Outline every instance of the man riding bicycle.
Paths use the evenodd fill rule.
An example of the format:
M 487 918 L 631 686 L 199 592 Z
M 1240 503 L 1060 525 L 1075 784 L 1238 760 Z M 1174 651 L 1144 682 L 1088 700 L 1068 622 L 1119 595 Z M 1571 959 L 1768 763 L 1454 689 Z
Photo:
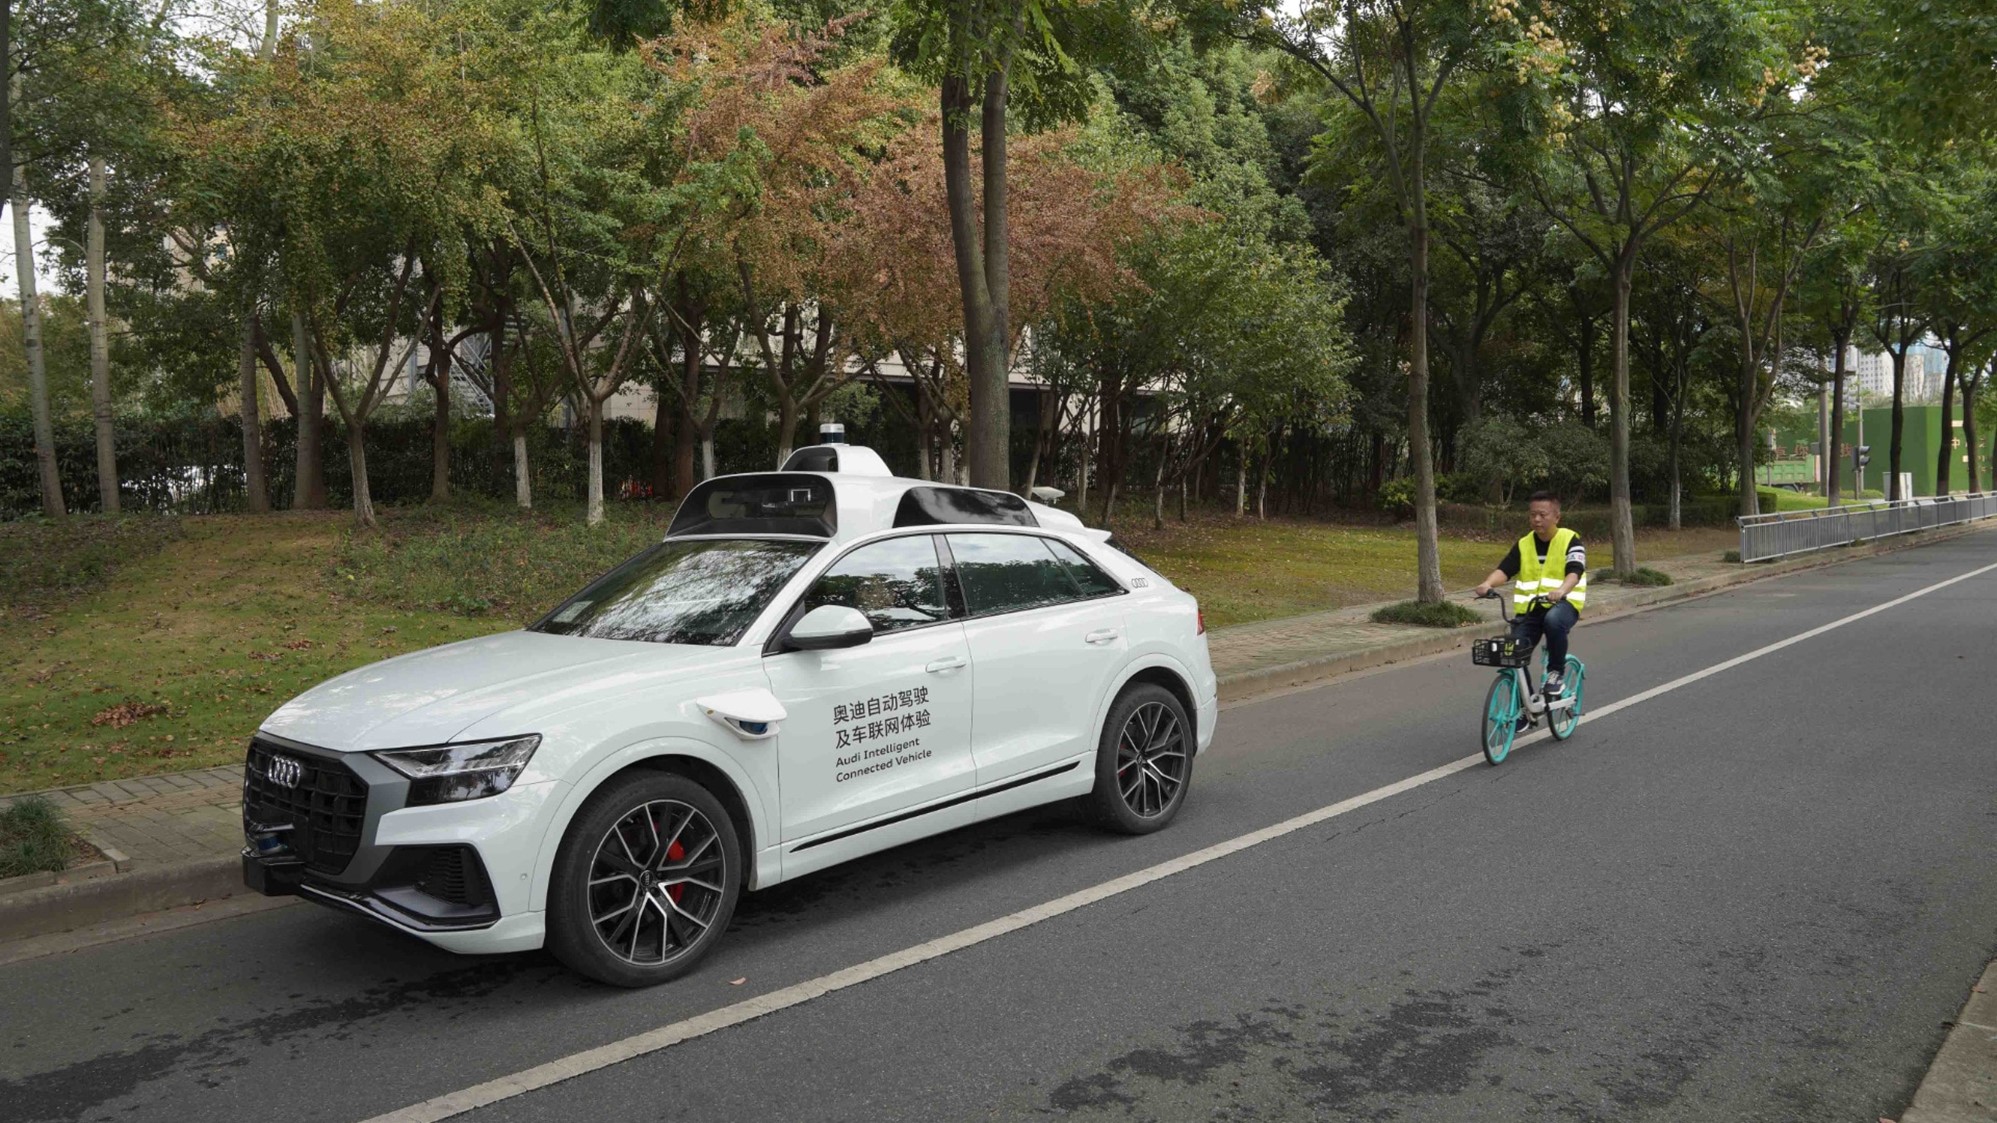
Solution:
M 1548 491 L 1536 491 L 1529 499 L 1529 520 L 1532 531 L 1517 541 L 1500 565 L 1475 590 L 1480 597 L 1489 595 L 1493 586 L 1514 580 L 1512 635 L 1535 647 L 1543 633 L 1547 643 L 1548 665 L 1542 694 L 1550 701 L 1558 697 L 1564 684 L 1561 669 L 1566 665 L 1569 634 L 1586 602 L 1586 550 L 1575 530 L 1559 528 L 1561 508 L 1558 498 Z M 1545 607 L 1535 607 L 1535 600 L 1543 598 Z

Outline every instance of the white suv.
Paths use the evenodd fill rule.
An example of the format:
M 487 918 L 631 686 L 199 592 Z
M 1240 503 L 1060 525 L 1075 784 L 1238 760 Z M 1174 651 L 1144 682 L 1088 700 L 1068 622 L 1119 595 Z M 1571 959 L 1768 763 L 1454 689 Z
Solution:
M 1103 825 L 1130 834 L 1160 829 L 1185 803 L 1194 755 L 1212 742 L 1218 689 L 1196 601 L 1065 513 L 1006 494 L 893 477 L 870 449 L 832 444 L 800 450 L 780 472 L 721 477 L 700 484 L 680 507 L 664 540 L 620 565 L 528 628 L 408 654 L 336 677 L 283 705 L 252 739 L 244 773 L 245 879 L 252 888 L 347 908 L 456 952 L 505 952 L 545 946 L 581 974 L 631 987 L 683 974 L 724 932 L 739 895 L 885 848 L 1035 805 L 1079 796 Z

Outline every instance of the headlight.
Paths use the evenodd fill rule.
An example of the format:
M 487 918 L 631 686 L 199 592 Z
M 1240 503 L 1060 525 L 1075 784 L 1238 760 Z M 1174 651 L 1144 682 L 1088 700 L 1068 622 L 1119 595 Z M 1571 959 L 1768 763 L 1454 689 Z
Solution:
M 540 742 L 538 734 L 509 739 L 448 745 L 428 748 L 376 752 L 371 755 L 412 780 L 407 805 L 414 806 L 471 800 L 496 795 L 509 789 L 531 758 Z

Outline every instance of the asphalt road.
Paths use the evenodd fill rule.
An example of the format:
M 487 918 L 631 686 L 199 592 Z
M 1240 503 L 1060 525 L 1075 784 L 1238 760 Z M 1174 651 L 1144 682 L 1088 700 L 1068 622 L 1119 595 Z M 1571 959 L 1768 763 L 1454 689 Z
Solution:
M 1903 1108 L 1978 972 L 1997 948 L 1997 783 L 1989 650 L 1997 633 L 1997 570 L 1585 723 L 1570 743 L 1523 746 L 1498 770 L 1480 766 L 1001 937 L 792 1008 L 476 1111 L 475 1120 L 1272 1120 L 1878 1120 Z M 1029 907 L 1449 763 L 1471 752 L 1487 675 L 1459 654 L 1228 709 L 1181 820 L 1163 834 L 1130 841 L 1099 835 L 1062 810 L 1025 814 L 912 846 L 744 899 L 728 942 L 691 978 L 655 991 L 624 993 L 578 982 L 541 956 L 457 959 L 338 914 L 301 905 L 0 967 L 0 1120 L 360 1120 L 784 987 Z M 1997 561 L 1997 532 L 1777 580 L 1576 631 L 1593 709 Z

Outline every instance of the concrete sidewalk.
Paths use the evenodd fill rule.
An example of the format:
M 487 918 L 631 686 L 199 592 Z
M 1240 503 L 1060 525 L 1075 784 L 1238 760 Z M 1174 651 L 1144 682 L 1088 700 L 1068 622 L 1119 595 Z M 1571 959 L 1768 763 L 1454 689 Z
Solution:
M 231 895 L 240 891 L 240 764 L 175 774 L 103 782 L 41 793 L 68 815 L 80 834 L 110 860 L 86 878 L 41 875 L 0 884 L 0 942 L 51 933 Z M 1459 649 L 1500 627 L 1494 611 L 1488 625 L 1449 630 L 1371 623 L 1370 614 L 1381 605 L 1366 605 L 1212 630 L 1209 643 L 1224 702 L 1325 681 L 1342 674 Z M 1938 541 L 1975 530 L 1955 528 L 1749 567 L 1721 561 L 1717 555 L 1666 559 L 1653 564 L 1674 578 L 1671 586 L 1642 588 L 1597 581 L 1590 587 L 1587 617 L 1591 621 L 1689 598 L 1752 581 Z M 3 807 L 17 797 L 0 797 Z

